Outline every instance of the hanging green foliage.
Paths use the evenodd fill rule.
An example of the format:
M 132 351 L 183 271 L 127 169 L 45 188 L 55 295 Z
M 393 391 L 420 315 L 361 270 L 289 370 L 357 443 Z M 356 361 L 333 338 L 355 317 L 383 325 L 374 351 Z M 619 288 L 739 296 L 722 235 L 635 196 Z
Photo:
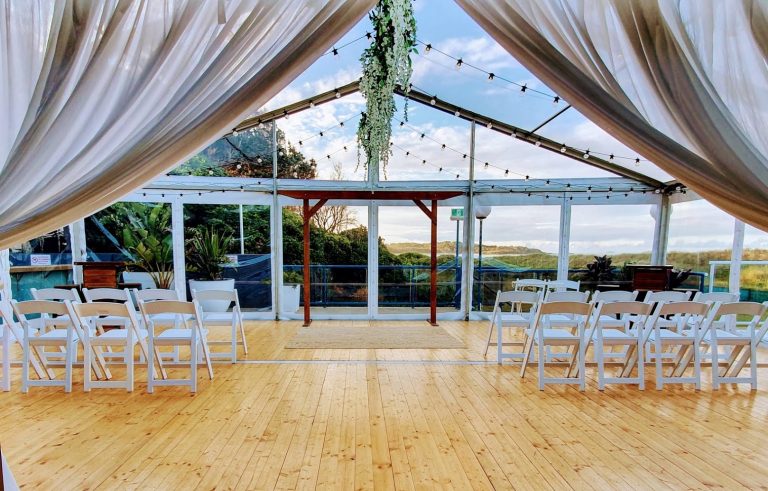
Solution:
M 365 168 L 374 174 L 378 173 L 379 164 L 385 171 L 390 153 L 391 121 L 395 111 L 394 93 L 397 85 L 409 91 L 412 66 L 410 54 L 416 52 L 416 23 L 411 0 L 380 0 L 369 15 L 373 28 L 373 37 L 371 45 L 365 49 L 361 57 L 362 71 L 360 90 L 366 101 L 366 110 L 360 120 L 357 135 L 359 146 L 365 153 Z M 407 121 L 407 98 L 404 111 Z M 358 165 L 361 159 L 358 153 Z

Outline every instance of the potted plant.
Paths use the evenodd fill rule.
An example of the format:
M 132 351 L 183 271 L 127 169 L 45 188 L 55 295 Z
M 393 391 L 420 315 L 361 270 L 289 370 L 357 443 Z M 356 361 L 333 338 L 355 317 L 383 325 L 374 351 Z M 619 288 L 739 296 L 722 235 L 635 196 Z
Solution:
M 231 234 L 221 233 L 213 227 L 207 228 L 200 227 L 187 242 L 188 250 L 186 259 L 188 271 L 196 275 L 198 279 L 189 279 L 189 287 L 191 291 L 214 290 L 234 290 L 234 278 L 223 279 L 223 265 L 229 261 L 227 254 L 233 243 Z M 229 306 L 229 302 L 223 301 L 204 301 L 200 303 L 203 310 L 214 311 L 224 311 Z
M 295 312 L 299 309 L 300 303 L 300 289 L 303 278 L 299 273 L 292 271 L 285 271 L 283 279 L 284 283 L 281 290 L 280 307 L 280 312 Z
M 142 283 L 142 286 L 146 285 L 164 289 L 171 288 L 174 279 L 173 264 L 172 236 L 169 229 L 170 215 L 170 209 L 161 205 L 157 205 L 150 208 L 145 207 L 126 211 L 126 218 L 129 222 L 122 230 L 123 244 L 133 257 L 133 261 L 128 265 L 128 269 L 137 269 L 141 272 L 123 272 L 123 281 Z

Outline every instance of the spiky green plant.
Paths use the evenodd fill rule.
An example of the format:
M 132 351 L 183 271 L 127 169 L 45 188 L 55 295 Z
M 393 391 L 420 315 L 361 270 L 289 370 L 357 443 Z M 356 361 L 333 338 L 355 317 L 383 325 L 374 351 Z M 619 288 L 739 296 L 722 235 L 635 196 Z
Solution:
M 188 251 L 186 259 L 188 271 L 195 273 L 202 279 L 207 280 L 218 280 L 223 278 L 223 264 L 228 262 L 227 252 L 230 250 L 234 240 L 231 234 L 223 233 L 212 227 L 208 228 L 200 227 L 195 232 L 193 236 L 187 241 L 188 247 Z

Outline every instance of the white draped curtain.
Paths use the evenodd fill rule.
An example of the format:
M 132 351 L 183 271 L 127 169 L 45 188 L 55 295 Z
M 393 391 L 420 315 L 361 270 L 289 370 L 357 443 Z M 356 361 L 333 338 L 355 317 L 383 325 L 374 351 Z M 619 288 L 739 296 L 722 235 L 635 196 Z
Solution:
M 768 1 L 751 0 L 456 0 L 481 26 L 530 71 L 592 121 L 717 206 L 748 223 L 768 232 L 768 15 Z
M 375 4 L 374 0 L 163 0 L 141 1 L 111 0 L 0 0 L 0 249 L 15 245 L 86 216 L 136 189 L 210 143 L 281 90 L 351 28 Z

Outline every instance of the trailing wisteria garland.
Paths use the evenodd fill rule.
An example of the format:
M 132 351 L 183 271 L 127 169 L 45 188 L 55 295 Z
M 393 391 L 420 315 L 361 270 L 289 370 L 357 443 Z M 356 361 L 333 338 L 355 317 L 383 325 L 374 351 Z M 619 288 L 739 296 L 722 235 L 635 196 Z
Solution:
M 383 167 L 385 174 L 390 152 L 391 123 L 396 107 L 394 100 L 395 89 L 399 86 L 408 92 L 412 70 L 411 53 L 416 53 L 416 25 L 411 0 L 380 0 L 369 16 L 373 25 L 373 37 L 371 45 L 365 49 L 361 57 L 362 71 L 360 90 L 366 101 L 366 110 L 360 120 L 357 133 L 360 148 L 365 152 L 365 167 L 370 173 L 377 176 L 379 165 Z M 407 120 L 407 98 L 404 109 Z M 358 165 L 361 159 L 358 152 Z

